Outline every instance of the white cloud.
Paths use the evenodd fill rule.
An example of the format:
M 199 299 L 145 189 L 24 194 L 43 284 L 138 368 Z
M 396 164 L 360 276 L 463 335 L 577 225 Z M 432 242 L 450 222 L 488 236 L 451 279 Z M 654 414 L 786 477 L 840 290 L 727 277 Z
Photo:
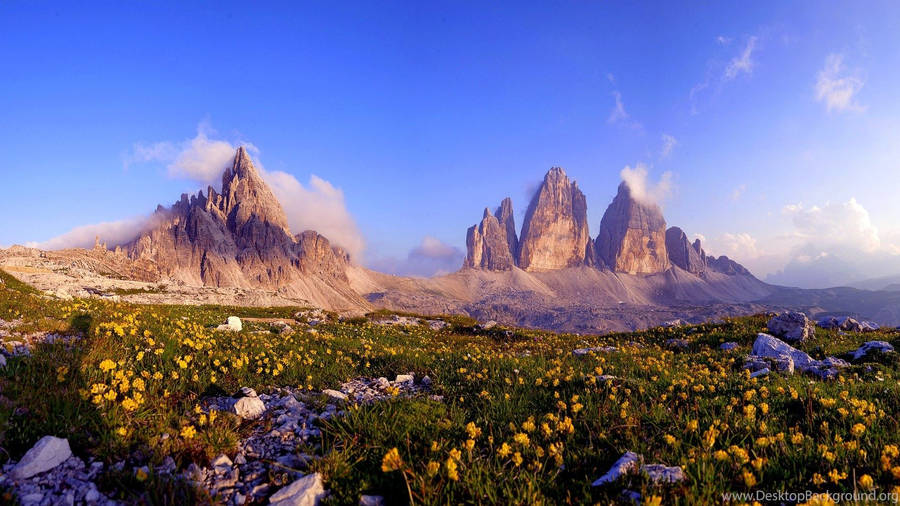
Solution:
M 731 80 L 743 73 L 747 74 L 751 74 L 754 66 L 754 62 L 752 56 L 756 46 L 757 40 L 757 36 L 751 36 L 742 51 L 731 60 L 724 70 L 723 79 L 725 81 Z
M 327 181 L 311 174 L 308 185 L 303 185 L 293 175 L 280 171 L 269 172 L 255 159 L 255 164 L 285 211 L 290 228 L 295 234 L 310 229 L 317 231 L 333 243 L 346 249 L 354 259 L 359 259 L 366 244 L 355 221 L 346 206 L 343 192 Z M 126 166 L 135 163 L 158 162 L 167 163 L 169 177 L 191 180 L 206 185 L 219 183 L 225 168 L 231 164 L 238 145 L 243 145 L 252 153 L 260 153 L 253 144 L 213 138 L 215 131 L 205 122 L 198 125 L 196 137 L 179 142 L 136 143 L 129 155 L 125 157 Z M 148 218 L 143 217 L 79 227 L 67 233 L 37 245 L 45 249 L 57 249 L 71 247 L 92 247 L 96 234 L 111 246 L 127 243 L 146 228 Z
M 746 184 L 741 184 L 732 191 L 732 200 L 736 201 L 740 199 L 745 191 L 746 189 Z
M 853 198 L 843 203 L 827 203 L 822 206 L 805 207 L 801 204 L 786 205 L 782 212 L 792 220 L 794 237 L 824 250 L 837 249 L 850 249 L 870 253 L 882 248 L 878 230 L 871 221 L 868 211 Z
M 315 175 L 311 175 L 307 187 L 299 182 L 293 175 L 280 171 L 269 172 L 260 168 L 261 175 L 283 207 L 291 230 L 296 234 L 309 229 L 314 230 L 325 236 L 329 241 L 346 249 L 353 259 L 358 260 L 365 246 L 365 241 L 353 217 L 347 209 L 343 192 L 327 181 Z
M 196 137 L 178 143 L 167 141 L 152 143 L 135 143 L 131 153 L 125 158 L 125 166 L 135 163 L 160 162 L 168 163 L 167 168 L 169 176 L 176 179 L 187 179 L 207 185 L 215 185 L 226 167 L 231 164 L 236 146 L 228 141 L 209 139 L 217 133 L 205 120 L 198 125 Z M 252 152 L 259 151 L 251 144 L 246 146 Z
M 677 139 L 673 136 L 669 134 L 663 133 L 661 137 L 662 141 L 662 146 L 660 154 L 661 159 L 667 158 L 671 153 L 678 143 Z
M 465 257 L 464 253 L 458 248 L 445 243 L 434 237 L 426 236 L 419 245 L 411 249 L 405 259 L 391 258 L 382 258 L 369 262 L 369 267 L 382 272 L 398 275 L 432 277 L 451 273 L 460 269 Z
M 71 248 L 93 248 L 96 238 L 111 247 L 127 243 L 136 238 L 139 234 L 152 227 L 154 223 L 151 216 L 138 216 L 116 221 L 80 226 L 73 229 L 63 234 L 43 242 L 29 242 L 26 246 L 47 250 L 55 250 Z
M 827 111 L 863 111 L 866 109 L 854 99 L 864 85 L 864 81 L 857 71 L 849 75 L 843 65 L 843 54 L 828 54 L 825 62 L 825 66 L 818 74 L 815 89 L 816 100 L 825 104 Z
M 632 196 L 637 200 L 643 203 L 650 204 L 661 204 L 671 193 L 674 186 L 672 180 L 673 176 L 671 172 L 667 171 L 662 174 L 659 181 L 655 183 L 648 181 L 648 173 L 647 166 L 642 163 L 637 163 L 634 167 L 626 166 L 620 173 L 622 179 L 627 185 L 631 191 Z
M 717 36 L 716 41 L 717 43 L 724 46 L 729 44 L 733 40 L 730 38 L 722 35 L 718 35 L 720 36 Z

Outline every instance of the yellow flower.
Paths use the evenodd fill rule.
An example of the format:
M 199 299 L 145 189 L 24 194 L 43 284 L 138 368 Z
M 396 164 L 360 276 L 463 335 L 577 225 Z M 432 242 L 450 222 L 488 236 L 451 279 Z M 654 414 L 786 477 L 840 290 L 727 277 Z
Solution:
M 674 445 L 676 441 L 675 437 L 669 434 L 665 434 L 663 437 L 664 441 L 669 445 Z
M 698 420 L 694 419 L 688 422 L 686 426 L 686 430 L 689 432 L 693 432 L 697 430 L 699 425 L 699 424 Z
M 643 504 L 647 505 L 648 506 L 660 506 L 662 503 L 662 497 L 654 495 L 647 498 L 647 499 Z
M 497 451 L 498 455 L 505 458 L 511 451 L 511 447 L 505 442 L 503 442 L 501 446 Z
M 820 473 L 814 473 L 812 477 L 812 482 L 816 485 L 820 485 L 826 482 L 825 481 L 825 480 Z
M 515 442 L 523 446 L 528 446 L 530 440 L 527 434 L 523 433 L 516 433 L 513 438 L 514 442 Z
M 124 428 L 124 427 L 120 427 L 116 430 L 116 434 L 122 437 L 125 437 L 127 434 L 127 429 Z
M 874 482 L 871 476 L 867 474 L 863 474 L 863 475 L 859 477 L 858 482 L 859 486 L 865 490 L 868 490 L 872 488 L 874 484 Z
M 469 439 L 465 442 L 464 446 L 467 451 L 471 452 L 475 445 L 475 441 L 473 439 Z
M 748 488 L 752 487 L 758 482 L 753 474 L 753 473 L 746 469 L 742 473 L 743 480 L 745 484 Z
M 106 360 L 101 361 L 99 365 L 100 369 L 104 372 L 106 372 L 115 369 L 117 365 L 116 364 L 115 362 L 109 359 L 104 359 Z
M 180 435 L 185 439 L 192 439 L 196 434 L 195 428 L 191 425 L 187 425 L 181 429 Z
M 471 439 L 476 439 L 482 434 L 482 430 L 475 425 L 474 422 L 469 422 L 466 426 L 466 431 Z M 524 423 L 523 426 L 524 428 Z
M 515 452 L 512 457 L 512 461 L 516 467 L 520 466 L 523 461 L 523 460 L 522 456 L 520 452 Z
M 399 470 L 403 467 L 403 462 L 399 454 L 398 448 L 394 447 L 387 452 L 383 458 L 381 468 L 383 472 L 391 472 Z
M 722 450 L 717 450 L 713 455 L 716 460 L 721 461 L 727 460 L 729 458 L 728 453 Z
M 461 451 L 458 449 L 454 448 L 450 450 L 449 454 L 450 458 L 455 459 L 453 460 L 459 461 L 461 457 Z
M 836 484 L 838 483 L 847 477 L 847 473 L 843 473 L 836 470 L 837 469 L 832 469 L 828 474 L 831 481 Z
M 449 458 L 445 461 L 445 465 L 449 479 L 453 481 L 458 481 L 459 477 L 457 469 L 457 463 L 453 458 Z
M 802 504 L 801 506 L 833 506 L 837 504 L 831 497 L 828 493 L 822 493 L 813 495 L 808 502 Z
M 426 472 L 429 477 L 432 477 L 436 475 L 439 470 L 440 466 L 441 465 L 437 462 L 433 461 L 429 461 L 427 465 Z
M 851 432 L 854 436 L 859 437 L 866 432 L 866 426 L 860 423 L 855 423 L 851 429 Z

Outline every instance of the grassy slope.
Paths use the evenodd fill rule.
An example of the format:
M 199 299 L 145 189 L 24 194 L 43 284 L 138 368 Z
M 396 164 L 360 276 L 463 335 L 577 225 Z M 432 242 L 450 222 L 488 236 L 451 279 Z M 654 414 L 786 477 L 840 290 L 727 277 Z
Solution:
M 720 502 L 721 492 L 755 490 L 853 491 L 854 479 L 869 474 L 878 490 L 891 491 L 900 476 L 900 459 L 884 447 L 900 444 L 898 365 L 895 357 L 849 369 L 837 382 L 815 382 L 803 376 L 750 379 L 741 371 L 742 359 L 765 320 L 761 317 L 740 318 L 721 324 L 592 337 L 519 330 L 509 337 L 498 331 L 481 332 L 460 318 L 449 331 L 389 328 L 365 323 L 325 323 L 316 334 L 251 333 L 265 324 L 249 323 L 241 333 L 229 334 L 210 330 L 229 315 L 290 317 L 293 308 L 250 309 L 204 306 L 142 306 L 93 300 L 59 301 L 43 298 L 0 271 L 0 319 L 21 319 L 20 329 L 84 333 L 87 337 L 71 350 L 62 345 L 43 345 L 29 358 L 13 358 L 0 374 L 0 459 L 19 458 L 43 434 L 68 437 L 76 454 L 114 462 L 130 456 L 132 464 L 155 463 L 172 454 L 181 467 L 229 452 L 249 426 L 225 415 L 208 424 L 194 410 L 203 393 L 231 392 L 244 385 L 262 390 L 271 385 L 303 386 L 312 389 L 334 388 L 352 376 L 389 376 L 411 371 L 431 377 L 444 402 L 405 398 L 349 410 L 348 416 L 323 425 L 325 457 L 313 465 L 323 473 L 335 504 L 355 504 L 362 492 L 420 503 L 558 503 L 613 502 L 625 487 L 668 502 Z M 627 449 L 643 454 L 647 461 L 683 466 L 689 480 L 682 484 L 655 488 L 639 476 L 606 488 L 589 487 Z M 105 486 L 123 498 L 175 503 L 210 500 L 199 493 L 155 480 L 141 483 L 124 476 L 106 476 Z M 814 355 L 846 353 L 865 340 L 882 339 L 899 344 L 897 332 L 843 336 L 819 330 L 817 339 L 804 347 Z M 618 352 L 584 357 L 573 357 L 571 350 L 587 345 L 616 345 Z M 382 472 L 382 458 L 392 448 L 398 448 L 403 470 Z M 671 352 L 663 343 L 676 336 L 691 341 L 686 351 Z M 736 352 L 718 351 L 718 343 L 736 340 L 742 347 Z M 604 383 L 593 379 L 601 372 L 621 379 Z M 184 437 L 186 425 L 196 428 L 196 437 Z

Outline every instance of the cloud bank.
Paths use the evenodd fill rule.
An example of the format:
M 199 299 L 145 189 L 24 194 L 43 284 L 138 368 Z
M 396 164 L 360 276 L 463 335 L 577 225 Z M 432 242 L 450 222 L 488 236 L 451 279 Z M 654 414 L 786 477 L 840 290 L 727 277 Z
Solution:
M 620 173 L 621 178 L 629 188 L 633 197 L 640 202 L 647 204 L 654 204 L 661 205 L 664 200 L 673 192 L 674 185 L 672 180 L 673 176 L 671 172 L 667 171 L 662 174 L 659 181 L 654 183 L 648 180 L 648 171 L 646 165 L 642 163 L 637 163 L 634 167 L 626 166 Z
M 127 243 L 134 239 L 143 232 L 150 229 L 154 223 L 150 216 L 136 216 L 126 219 L 81 226 L 75 228 L 63 234 L 43 242 L 30 242 L 26 246 L 47 250 L 55 250 L 71 248 L 92 248 L 97 238 L 111 247 Z
M 847 285 L 868 279 L 900 274 L 900 250 L 895 237 L 888 241 L 872 221 L 868 211 L 852 197 L 849 201 L 809 206 L 800 203 L 784 206 L 780 214 L 788 233 L 766 237 L 755 237 L 748 233 L 728 233 L 712 238 L 704 246 L 709 253 L 717 255 L 724 254 L 742 263 L 758 276 L 771 283 L 806 288 L 822 288 Z

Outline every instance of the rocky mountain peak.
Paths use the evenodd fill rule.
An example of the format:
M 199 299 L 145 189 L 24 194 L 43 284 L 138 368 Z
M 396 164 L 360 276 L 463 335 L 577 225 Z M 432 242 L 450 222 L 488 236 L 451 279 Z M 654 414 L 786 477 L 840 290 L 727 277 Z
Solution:
M 631 190 L 624 181 L 619 185 L 617 194 L 607 209 L 601 221 L 600 230 L 595 243 L 595 249 L 600 260 L 613 270 L 635 274 L 645 274 L 663 272 L 670 266 L 666 249 L 666 224 L 659 205 L 640 202 L 634 198 Z
M 256 169 L 246 149 L 242 146 L 237 150 L 231 167 L 224 172 L 222 179 L 222 195 L 223 199 L 221 210 L 227 218 L 229 227 L 234 232 L 238 231 L 254 218 L 260 222 L 267 223 L 283 230 L 286 234 L 290 235 L 287 218 L 282 207 Z
M 700 246 L 699 239 L 696 240 L 693 245 L 689 242 L 686 234 L 678 227 L 671 227 L 666 232 L 666 247 L 669 259 L 672 263 L 685 270 L 697 274 L 702 273 L 708 268 Z
M 512 201 L 508 196 L 502 201 L 500 206 L 494 214 L 505 234 L 508 246 L 513 258 L 517 260 L 518 252 L 518 240 L 513 211 Z
M 485 208 L 481 223 L 470 227 L 467 231 L 467 255 L 464 267 L 492 270 L 508 270 L 515 266 L 515 261 L 508 244 L 506 231 L 498 219 L 491 213 L 489 208 Z
M 571 182 L 562 168 L 553 167 L 546 174 L 542 184 L 532 199 L 527 210 L 518 247 L 518 265 L 524 270 L 550 270 L 576 266 L 585 264 L 590 238 L 587 223 L 587 210 L 585 196 L 578 188 L 576 183 Z

